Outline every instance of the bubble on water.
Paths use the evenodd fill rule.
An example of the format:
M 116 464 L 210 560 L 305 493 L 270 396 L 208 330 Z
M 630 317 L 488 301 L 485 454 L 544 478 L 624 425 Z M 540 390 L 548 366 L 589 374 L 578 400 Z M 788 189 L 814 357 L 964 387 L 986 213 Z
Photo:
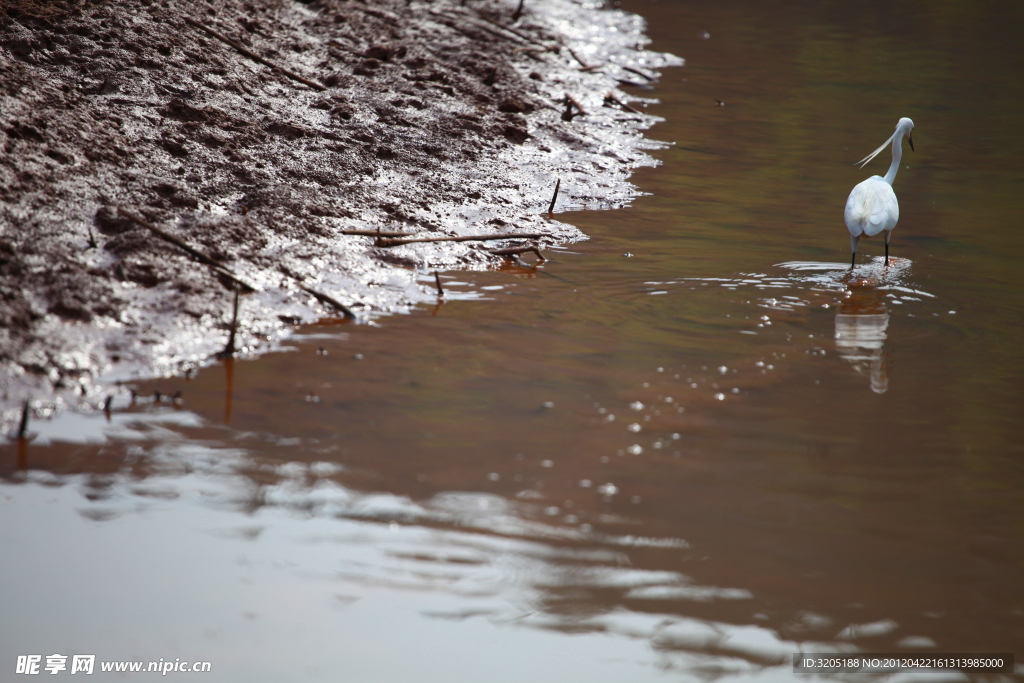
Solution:
M 644 404 L 638 401 L 634 401 L 634 402 L 630 404 L 630 408 L 636 411 L 640 411 L 644 408 Z
M 561 510 L 556 506 L 548 506 L 544 511 L 546 515 L 551 516 L 557 516 Z
M 541 466 L 545 468 L 552 468 L 554 464 L 552 460 L 544 460 L 541 462 Z
M 550 401 L 548 401 L 543 403 L 543 407 L 546 409 L 550 409 L 554 407 L 554 403 Z
M 637 423 L 633 423 L 627 426 L 627 430 L 635 433 L 641 431 L 641 426 Z
M 679 433 L 673 433 L 672 435 L 672 439 L 675 440 L 679 440 L 681 437 Z
M 658 367 L 657 370 L 658 373 L 664 372 L 664 368 L 662 367 Z
M 603 495 L 608 496 L 612 496 L 616 494 L 619 489 L 612 483 L 607 483 L 602 485 L 597 488 L 597 492 Z
M 613 414 L 608 414 L 604 419 L 604 421 L 609 422 L 611 422 L 615 420 L 615 415 Z
M 673 401 L 672 397 L 667 397 L 664 399 L 666 403 L 672 403 Z
M 725 397 L 726 397 L 724 393 L 715 393 L 715 398 L 720 401 L 724 401 Z
M 731 389 L 731 393 L 736 394 L 740 393 L 740 392 L 739 388 L 735 387 Z
M 698 34 L 698 36 L 702 39 L 706 39 L 704 40 L 710 39 L 711 35 L 707 31 L 703 31 Z
M 631 498 L 631 502 L 634 504 L 638 504 L 643 501 L 642 500 L 641 496 L 637 495 Z
M 592 485 L 592 481 L 588 479 L 584 479 L 579 482 L 579 486 L 582 488 L 590 488 Z
M 721 374 L 725 374 L 728 372 L 728 368 L 725 366 L 721 366 L 717 369 Z
M 643 448 L 637 444 L 635 444 L 626 449 L 629 454 L 634 455 L 639 455 L 643 452 Z
M 356 353 L 358 354 L 354 354 L 353 357 L 356 360 L 360 360 L 364 358 L 363 354 L 362 354 Z
M 492 481 L 496 481 L 500 480 L 500 475 L 497 473 L 493 472 L 488 475 L 488 479 Z

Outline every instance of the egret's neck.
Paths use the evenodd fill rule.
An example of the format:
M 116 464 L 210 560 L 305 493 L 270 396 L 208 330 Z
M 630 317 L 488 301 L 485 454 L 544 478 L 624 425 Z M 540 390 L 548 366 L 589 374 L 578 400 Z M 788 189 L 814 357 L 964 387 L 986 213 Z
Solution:
M 892 144 L 892 162 L 890 167 L 884 178 L 885 182 L 892 185 L 896 176 L 900 163 L 902 155 L 902 141 L 903 135 L 901 131 L 895 137 Z

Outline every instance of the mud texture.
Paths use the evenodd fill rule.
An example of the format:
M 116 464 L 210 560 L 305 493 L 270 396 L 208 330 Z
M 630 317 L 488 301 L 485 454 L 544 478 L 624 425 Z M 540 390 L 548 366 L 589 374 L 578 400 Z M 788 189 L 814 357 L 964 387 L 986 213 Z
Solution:
M 583 238 L 574 227 L 545 218 L 556 178 L 563 183 L 557 210 L 587 205 L 613 206 L 628 200 L 633 190 L 625 181 L 634 167 L 648 162 L 640 132 L 657 119 L 619 106 L 638 99 L 615 88 L 624 80 L 645 83 L 676 58 L 643 51 L 642 21 L 614 10 L 581 7 L 567 0 L 541 3 L 513 19 L 516 3 L 383 0 L 276 0 L 73 2 L 14 0 L 0 10 L 0 405 L 9 426 L 27 397 L 41 414 L 67 403 L 100 406 L 113 381 L 178 372 L 207 361 L 226 344 L 235 284 L 125 216 L 120 206 L 186 242 L 251 284 L 254 291 L 243 296 L 236 345 L 244 353 L 273 347 L 296 324 L 339 314 L 299 286 L 323 292 L 366 318 L 434 297 L 430 270 L 490 266 L 499 261 L 478 242 L 376 247 L 374 237 L 343 234 L 354 229 L 449 235 L 540 231 L 550 243 Z M 266 61 L 260 62 L 205 31 L 202 24 Z M 514 246 L 520 241 L 488 242 L 487 248 Z M 566 108 L 567 92 L 585 109 Z

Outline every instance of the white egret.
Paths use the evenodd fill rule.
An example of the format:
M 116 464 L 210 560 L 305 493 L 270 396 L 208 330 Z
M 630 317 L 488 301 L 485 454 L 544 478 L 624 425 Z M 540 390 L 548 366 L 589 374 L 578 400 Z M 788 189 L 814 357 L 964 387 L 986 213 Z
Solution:
M 886 262 L 888 266 L 888 245 L 891 233 L 899 218 L 898 202 L 892 186 L 898 170 L 902 155 L 902 141 L 904 137 L 908 138 L 910 146 L 913 152 L 912 131 L 915 125 L 910 118 L 900 118 L 893 135 L 877 149 L 857 163 L 861 168 L 874 159 L 891 141 L 892 145 L 892 164 L 884 177 L 873 176 L 855 186 L 848 198 L 846 205 L 844 218 L 851 236 L 852 261 L 851 268 L 855 266 L 857 247 L 861 236 L 872 237 L 884 231 Z

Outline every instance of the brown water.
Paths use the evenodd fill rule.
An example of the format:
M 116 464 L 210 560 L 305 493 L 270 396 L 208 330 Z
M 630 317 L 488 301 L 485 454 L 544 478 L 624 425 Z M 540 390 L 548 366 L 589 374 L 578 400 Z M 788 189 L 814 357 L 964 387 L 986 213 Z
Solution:
M 1024 511 L 1021 211 L 1022 10 L 997 3 L 830 3 L 636 2 L 622 5 L 648 18 L 655 48 L 688 58 L 653 90 L 633 91 L 662 101 L 651 110 L 668 119 L 651 133 L 676 145 L 656 154 L 665 165 L 636 175 L 645 196 L 628 209 L 565 214 L 593 239 L 558 251 L 541 268 L 511 267 L 483 274 L 449 273 L 442 304 L 361 326 L 330 324 L 300 330 L 293 351 L 206 369 L 194 377 L 143 385 L 136 406 L 116 405 L 109 421 L 72 415 L 34 427 L 41 434 L 26 448 L 6 447 L 0 496 L 2 659 L 6 668 L 18 654 L 95 653 L 100 660 L 209 659 L 219 680 L 597 680 L 797 678 L 787 661 L 795 651 L 1012 652 L 1024 643 Z M 860 266 L 851 277 L 842 208 L 853 184 L 888 167 L 888 152 L 863 171 L 851 165 L 887 138 L 901 115 L 914 118 L 916 153 L 906 152 L 895 186 L 902 207 L 888 270 L 880 264 L 881 242 L 862 242 Z M 147 397 L 182 392 L 177 407 Z

